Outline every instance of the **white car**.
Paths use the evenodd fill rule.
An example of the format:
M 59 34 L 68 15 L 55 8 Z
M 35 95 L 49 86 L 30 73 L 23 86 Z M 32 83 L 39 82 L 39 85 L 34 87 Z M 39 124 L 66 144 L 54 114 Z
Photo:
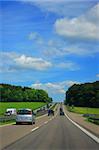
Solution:
M 19 109 L 17 112 L 16 120 L 16 124 L 24 123 L 35 124 L 35 115 L 32 109 Z

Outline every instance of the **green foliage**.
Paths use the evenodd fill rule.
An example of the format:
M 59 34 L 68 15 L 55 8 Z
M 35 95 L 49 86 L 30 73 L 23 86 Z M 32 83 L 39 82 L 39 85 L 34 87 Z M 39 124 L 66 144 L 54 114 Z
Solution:
M 99 125 L 99 120 L 97 120 L 93 118 L 93 119 L 89 117 L 90 118 L 87 118 L 89 122 L 91 122 L 95 124 Z
M 32 89 L 28 87 L 14 86 L 7 84 L 0 84 L 0 89 L 1 95 L 0 93 L 1 97 L 0 102 L 49 102 L 47 103 L 52 102 L 52 98 L 49 97 L 47 92 L 41 89 Z
M 47 104 L 43 102 L 0 102 L 0 115 L 4 115 L 5 112 L 7 108 L 14 108 L 18 109 L 23 108 L 29 108 L 34 110 L 43 106 Z
M 66 96 L 65 102 L 66 106 L 67 104 L 71 106 L 71 105 L 85 107 L 97 107 L 98 109 L 99 105 L 99 81 L 95 81 L 97 82 L 91 83 L 80 84 L 78 85 L 79 84 L 74 84 L 74 85 L 70 87 L 66 93 Z

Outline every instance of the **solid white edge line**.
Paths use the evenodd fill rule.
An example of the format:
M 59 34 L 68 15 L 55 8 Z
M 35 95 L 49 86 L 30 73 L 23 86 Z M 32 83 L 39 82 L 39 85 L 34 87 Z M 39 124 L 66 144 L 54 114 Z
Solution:
M 82 131 L 90 137 L 96 142 L 99 143 L 99 138 L 94 135 L 88 131 L 84 128 L 79 125 L 68 117 L 68 116 L 65 112 L 65 115 L 68 119 L 70 121 Z
M 32 132 L 38 129 L 40 127 L 36 127 L 30 131 L 32 131 Z

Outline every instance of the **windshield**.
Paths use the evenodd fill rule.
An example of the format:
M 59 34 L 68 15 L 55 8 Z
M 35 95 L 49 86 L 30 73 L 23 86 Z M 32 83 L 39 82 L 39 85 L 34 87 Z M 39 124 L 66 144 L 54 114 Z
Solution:
M 32 111 L 28 110 L 18 110 L 17 114 L 22 114 L 23 115 L 28 114 L 32 114 Z

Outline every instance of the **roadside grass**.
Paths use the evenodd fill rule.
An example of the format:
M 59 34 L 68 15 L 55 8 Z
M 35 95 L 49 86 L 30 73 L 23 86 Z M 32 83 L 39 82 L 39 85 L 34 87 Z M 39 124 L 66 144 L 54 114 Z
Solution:
M 80 114 L 85 114 L 85 116 L 83 116 L 87 118 L 84 120 L 98 125 L 99 125 L 99 108 L 94 108 L 82 107 L 78 107 L 70 106 L 72 107 L 68 106 L 67 105 L 67 109 L 68 111 Z M 90 116 L 91 113 L 91 115 L 94 114 L 94 116 Z M 86 114 L 89 114 L 89 116 L 87 115 Z
M 99 120 L 96 120 L 89 117 L 88 119 L 87 117 L 87 121 L 93 123 L 97 125 L 99 125 Z
M 12 121 L 0 122 L 0 126 L 6 125 L 9 124 L 14 124 L 16 122 L 14 121 L 10 120 Z
M 0 116 L 4 115 L 5 112 L 7 108 L 14 108 L 18 109 L 23 108 L 29 108 L 34 110 L 43 106 L 47 104 L 43 102 L 0 102 Z
M 99 114 L 99 108 L 95 108 L 81 107 L 74 107 L 70 106 L 72 107 L 68 106 L 67 105 L 67 109 L 72 112 L 82 114 Z

